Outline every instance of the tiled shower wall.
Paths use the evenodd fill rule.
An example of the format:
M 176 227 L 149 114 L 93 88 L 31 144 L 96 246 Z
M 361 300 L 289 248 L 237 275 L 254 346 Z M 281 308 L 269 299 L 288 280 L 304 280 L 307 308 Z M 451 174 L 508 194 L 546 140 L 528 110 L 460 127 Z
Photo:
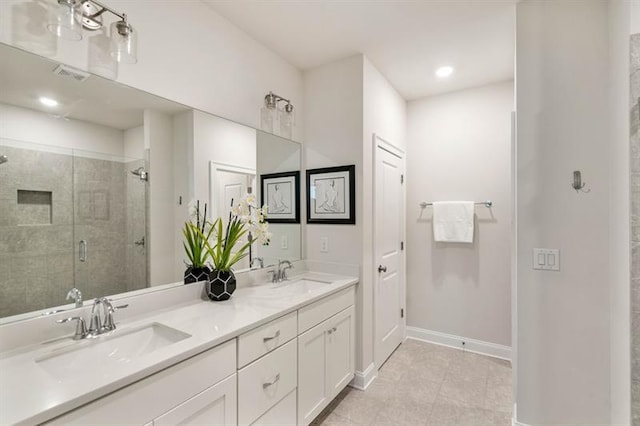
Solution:
M 85 299 L 117 293 L 146 286 L 146 247 L 132 245 L 144 235 L 145 212 L 145 183 L 129 173 L 131 164 L 127 163 L 3 146 L 1 154 L 7 155 L 9 162 L 0 165 L 0 317 L 8 316 L 68 303 L 65 299 L 68 290 L 75 285 L 82 291 Z M 78 243 L 81 239 L 87 241 L 87 262 L 80 262 L 78 256 Z M 141 225 L 143 231 L 142 235 L 133 235 Z
M 66 293 L 72 286 L 74 273 L 73 244 L 73 156 L 6 147 L 2 147 L 2 154 L 7 155 L 9 162 L 0 165 L 0 316 L 7 316 L 56 305 L 63 304 Z M 38 215 L 29 214 L 32 206 L 18 204 L 17 190 L 51 192 L 50 218 L 48 222 L 38 221 Z
M 630 71 L 631 80 L 630 113 L 630 127 L 631 189 L 631 289 L 631 373 L 632 421 L 634 426 L 640 426 L 640 111 L 638 101 L 640 97 L 640 33 L 631 37 L 630 44 L 631 48 Z

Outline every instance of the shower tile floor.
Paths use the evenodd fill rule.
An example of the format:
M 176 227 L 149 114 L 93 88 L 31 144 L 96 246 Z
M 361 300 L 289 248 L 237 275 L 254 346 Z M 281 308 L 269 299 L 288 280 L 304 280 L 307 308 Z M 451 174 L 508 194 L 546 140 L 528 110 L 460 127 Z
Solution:
M 362 425 L 405 425 L 446 426 L 451 425 L 494 426 L 511 426 L 512 396 L 511 366 L 509 362 L 468 352 L 408 339 L 397 348 L 381 369 L 378 377 L 364 392 L 348 387 L 312 422 L 313 426 Z

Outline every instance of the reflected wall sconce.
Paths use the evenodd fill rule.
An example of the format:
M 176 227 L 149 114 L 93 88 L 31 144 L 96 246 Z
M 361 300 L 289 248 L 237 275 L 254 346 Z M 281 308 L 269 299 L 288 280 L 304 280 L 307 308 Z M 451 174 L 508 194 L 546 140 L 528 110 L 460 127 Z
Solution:
M 290 139 L 292 138 L 292 130 L 295 125 L 295 116 L 294 107 L 290 100 L 276 94 L 269 92 L 264 99 L 264 105 L 261 110 L 261 127 L 264 131 L 275 134 L 275 131 L 278 130 L 278 135 Z
M 47 25 L 48 30 L 60 38 L 69 40 L 80 41 L 83 37 L 83 30 L 96 31 L 103 28 L 103 16 L 107 11 L 120 19 L 110 24 L 110 54 L 117 62 L 133 64 L 137 62 L 137 31 L 128 23 L 126 14 L 117 11 L 96 0 L 55 0 L 57 4 L 52 7 Z

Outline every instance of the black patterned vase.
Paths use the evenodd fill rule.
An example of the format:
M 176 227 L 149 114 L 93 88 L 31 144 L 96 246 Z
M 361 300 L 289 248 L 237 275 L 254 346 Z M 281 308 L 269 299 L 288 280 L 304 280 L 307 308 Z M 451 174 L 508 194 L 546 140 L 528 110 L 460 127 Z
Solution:
M 203 281 L 207 281 L 208 277 L 212 270 L 207 266 L 196 268 L 190 266 L 185 270 L 184 277 L 184 284 L 188 284 Z
M 207 296 L 214 301 L 223 301 L 229 299 L 236 288 L 236 278 L 232 271 L 223 271 L 213 270 L 209 275 L 206 287 Z

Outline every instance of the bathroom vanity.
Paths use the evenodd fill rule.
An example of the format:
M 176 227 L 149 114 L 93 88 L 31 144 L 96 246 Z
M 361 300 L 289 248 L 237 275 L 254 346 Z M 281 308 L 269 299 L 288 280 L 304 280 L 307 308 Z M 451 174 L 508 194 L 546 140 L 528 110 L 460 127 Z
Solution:
M 306 272 L 281 283 L 256 285 L 238 289 L 230 301 L 214 303 L 201 299 L 201 284 L 166 289 L 164 297 L 174 299 L 179 291 L 179 305 L 163 307 L 162 290 L 126 299 L 134 311 L 127 320 L 117 321 L 117 330 L 94 339 L 71 340 L 73 325 L 66 325 L 69 335 L 16 348 L 1 355 L 0 363 L 4 382 L 0 389 L 0 422 L 4 424 L 121 424 L 160 425 L 198 423 L 233 425 L 266 424 L 309 424 L 353 378 L 355 369 L 355 277 Z M 50 319 L 34 319 L 49 324 L 65 315 L 57 314 Z M 145 312 L 145 304 L 152 309 Z

